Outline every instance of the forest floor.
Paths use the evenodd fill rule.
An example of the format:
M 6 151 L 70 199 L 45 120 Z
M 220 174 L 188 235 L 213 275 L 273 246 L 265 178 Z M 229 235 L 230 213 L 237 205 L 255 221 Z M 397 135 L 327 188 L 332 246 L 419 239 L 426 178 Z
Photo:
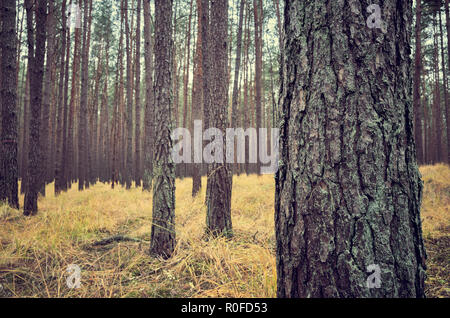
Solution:
M 78 192 L 76 183 L 68 192 L 57 197 L 53 196 L 53 184 L 47 186 L 47 196 L 39 199 L 39 214 L 34 217 L 23 217 L 20 211 L 10 209 L 6 205 L 0 206 L 0 297 L 276 297 L 275 241 L 274 226 L 274 180 L 272 175 L 259 176 L 234 176 L 232 202 L 233 239 L 218 238 L 204 241 L 205 213 L 204 201 L 206 180 L 202 179 L 203 185 L 201 194 L 195 198 L 191 198 L 192 179 L 176 180 L 176 224 L 177 246 L 174 256 L 167 261 L 148 256 L 151 222 L 151 194 L 135 188 L 127 190 L 121 187 L 111 190 L 110 186 L 100 183 L 82 192 Z M 420 167 L 425 187 L 422 208 L 423 231 L 428 257 L 428 276 L 426 284 L 427 297 L 450 297 L 450 167 L 442 165 Z M 71 263 L 81 268 L 81 288 L 68 289 L 66 281 L 71 274 L 66 270 Z M 106 238 L 115 238 L 108 241 L 101 241 Z

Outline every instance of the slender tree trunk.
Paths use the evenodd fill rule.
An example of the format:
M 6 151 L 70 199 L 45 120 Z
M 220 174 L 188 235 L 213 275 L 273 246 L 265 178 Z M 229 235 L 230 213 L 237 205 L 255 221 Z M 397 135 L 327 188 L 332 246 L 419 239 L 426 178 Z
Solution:
M 67 28 L 66 46 L 66 56 L 64 86 L 64 91 L 63 108 L 64 106 L 63 115 L 63 122 L 62 155 L 61 165 L 63 181 L 62 185 L 65 192 L 71 183 L 70 183 L 68 167 L 66 163 L 69 159 L 68 143 L 69 111 L 69 85 L 70 77 L 69 73 L 70 55 L 71 50 L 70 46 L 71 38 L 71 33 L 69 28 Z
M 194 128 L 193 125 L 195 120 L 202 120 L 202 112 L 201 108 L 203 103 L 203 70 L 202 66 L 203 62 L 202 45 L 203 45 L 202 24 L 202 0 L 196 0 L 197 8 L 197 17 L 198 21 L 197 26 L 197 32 L 196 49 L 194 61 L 194 75 L 192 97 L 192 118 L 191 131 L 192 133 Z M 196 196 L 200 191 L 202 185 L 201 182 L 201 158 L 197 158 L 194 162 L 192 170 L 193 185 L 192 190 L 192 197 Z M 193 140 L 195 142 L 194 137 Z
M 66 124 L 66 115 L 64 111 L 64 85 L 66 65 L 69 61 L 65 59 L 67 40 L 67 32 L 71 32 L 67 30 L 67 20 L 65 15 L 67 4 L 67 0 L 63 0 L 62 5 L 62 30 L 61 35 L 62 41 L 62 45 L 60 53 L 60 58 L 61 62 L 58 87 L 59 92 L 58 107 L 58 121 L 56 145 L 56 155 L 55 178 L 55 196 L 65 189 L 64 171 L 63 142 L 63 132 L 65 132 Z
M 18 115 L 19 127 L 19 133 L 18 138 L 19 136 L 18 155 L 18 177 L 24 180 L 23 175 L 24 175 L 23 168 L 23 162 L 25 157 L 23 152 L 25 141 L 25 113 L 26 109 L 25 105 L 26 105 L 25 99 L 27 87 L 28 77 L 27 72 L 27 68 L 26 63 L 22 68 L 20 91 L 18 88 L 17 104 L 19 111 Z
M 144 161 L 143 190 L 150 191 L 152 186 L 153 172 L 153 151 L 154 129 L 154 102 L 153 79 L 153 45 L 150 21 L 151 18 L 150 13 L 150 6 L 149 1 L 143 0 L 144 2 L 143 6 L 144 12 L 144 26 L 145 48 L 145 70 L 146 94 L 145 117 L 145 133 L 144 152 L 145 150 Z
M 18 90 L 19 80 L 20 66 L 20 62 L 22 46 L 23 25 L 24 18 L 26 14 L 25 13 L 25 8 L 22 4 L 22 6 L 19 6 L 19 8 L 22 7 L 22 9 L 20 21 L 20 30 L 18 30 L 18 35 L 16 39 L 17 41 L 16 47 L 17 45 L 16 64 L 16 68 L 17 78 L 16 76 L 17 84 L 17 88 Z M 18 9 L 16 9 L 18 15 Z
M 0 171 L 0 201 L 7 199 L 9 205 L 14 208 L 19 209 L 18 192 L 18 160 L 17 156 L 18 152 L 17 144 L 18 140 L 17 96 L 17 68 L 16 57 L 17 53 L 16 28 L 16 0 L 6 0 L 1 2 L 0 7 L 0 14 L 2 26 L 1 30 L 0 43 L 1 56 L 0 63 L 0 82 L 1 94 L 0 98 L 1 122 Z
M 246 9 L 246 26 L 244 44 L 245 48 L 244 49 L 244 93 L 243 118 L 243 124 L 245 129 L 249 129 L 250 125 L 249 88 L 249 57 L 250 35 L 250 6 L 251 5 L 247 4 Z M 249 157 L 249 141 L 246 141 L 245 146 L 246 159 L 244 166 L 247 176 L 250 172 Z
M 186 52 L 186 56 L 184 65 L 183 78 L 183 128 L 187 128 L 188 101 L 188 85 L 190 65 L 190 51 L 191 29 L 192 12 L 193 4 L 193 0 L 190 0 L 190 11 L 188 21 L 188 27 L 186 36 L 187 36 Z
M 116 150 L 118 154 L 118 178 L 119 182 L 123 187 L 125 184 L 125 175 L 124 177 L 125 169 L 126 151 L 125 111 L 125 96 L 124 92 L 125 88 L 124 77 L 124 54 L 123 35 L 126 31 L 125 24 L 125 0 L 121 0 L 122 6 L 121 12 L 122 26 L 121 39 L 122 43 L 120 52 L 120 77 L 119 84 L 120 82 L 119 95 L 119 112 L 118 145 Z
M 282 26 L 281 17 L 280 13 L 279 0 L 273 0 L 275 5 L 277 21 L 278 30 L 279 34 L 279 46 L 280 56 L 282 56 L 283 45 L 284 37 L 284 30 Z
M 30 78 L 31 111 L 30 126 L 30 137 L 28 153 L 28 160 L 27 185 L 25 194 L 24 209 L 24 215 L 35 215 L 38 211 L 38 207 L 37 203 L 40 184 L 41 170 L 43 165 L 41 161 L 40 136 L 41 113 L 42 105 L 42 94 L 44 61 L 45 57 L 46 29 L 47 0 L 38 0 L 36 3 L 36 24 L 35 28 L 33 27 L 32 10 L 33 5 L 30 0 L 26 0 L 27 16 L 27 24 L 29 55 L 31 67 Z
M 256 120 L 257 142 L 257 153 L 259 153 L 259 140 L 261 136 L 259 134 L 259 129 L 261 126 L 262 120 L 261 116 L 262 108 L 262 49 L 262 36 L 261 23 L 262 17 L 260 17 L 260 11 L 258 3 L 258 0 L 253 0 L 254 14 L 255 40 L 255 110 Z M 260 172 L 260 163 L 258 159 L 255 168 L 256 172 L 259 176 Z
M 423 106 L 424 116 L 424 130 L 425 135 L 424 142 L 425 148 L 424 146 L 425 152 L 425 163 L 428 164 L 432 162 L 432 153 L 431 149 L 433 137 L 432 132 L 431 122 L 428 104 L 426 96 L 424 96 L 424 102 Z
M 173 20 L 173 25 L 174 44 L 172 57 L 173 61 L 173 82 L 172 80 L 173 86 L 173 91 L 174 97 L 172 101 L 173 103 L 172 107 L 174 116 L 173 121 L 174 119 L 174 127 L 178 127 L 179 121 L 179 82 L 179 75 L 177 57 L 177 52 L 176 37 L 178 25 L 178 4 L 179 2 L 175 0 L 175 8 Z
M 46 64 L 44 78 L 43 103 L 42 104 L 42 120 L 40 136 L 41 159 L 43 168 L 42 167 L 40 181 L 41 183 L 39 193 L 45 197 L 45 186 L 48 179 L 49 172 L 48 169 L 48 163 L 50 160 L 49 137 L 50 115 L 50 106 L 52 94 L 52 89 L 54 81 L 52 71 L 52 67 L 54 63 L 55 33 L 55 18 L 54 14 L 55 8 L 53 1 L 49 1 L 48 6 L 48 13 L 46 26 L 47 30 L 47 40 L 48 38 L 46 57 Z
M 100 146 L 99 142 L 100 138 L 99 125 L 98 126 L 99 98 L 100 92 L 101 76 L 103 72 L 107 73 L 107 69 L 102 68 L 104 67 L 102 59 L 104 58 L 104 45 L 101 45 L 98 54 L 97 69 L 94 87 L 94 92 L 91 98 L 92 110 L 91 109 L 92 116 L 91 121 L 91 151 L 91 167 L 92 169 L 90 177 L 90 182 L 94 184 L 99 176 L 101 179 L 101 175 L 99 172 L 99 166 L 100 154 L 99 150 Z M 100 123 L 100 127 L 101 125 L 104 123 Z M 107 76 L 106 79 L 107 82 Z
M 188 27 L 186 36 L 187 40 L 185 51 L 185 58 L 183 74 L 183 127 L 188 128 L 187 120 L 188 112 L 188 86 L 190 70 L 190 53 L 191 31 L 192 14 L 193 4 L 193 0 L 190 0 L 190 8 L 188 22 Z M 177 164 L 182 168 L 181 175 L 183 177 L 188 176 L 187 163 Z
M 434 13 L 433 25 L 434 47 L 434 62 L 435 84 L 433 106 L 433 114 L 434 140 L 434 163 L 443 162 L 442 136 L 442 121 L 441 100 L 441 96 L 439 74 L 439 53 L 438 34 L 436 29 L 437 25 L 437 15 L 438 14 Z
M 277 117 L 277 114 L 275 96 L 274 86 L 273 71 L 273 66 L 272 61 L 273 61 L 269 50 L 270 67 L 269 71 L 270 75 L 271 93 L 272 113 L 272 122 L 275 126 L 275 122 L 276 124 L 278 119 Z
M 431 150 L 430 152 L 431 138 L 431 132 L 430 134 L 431 128 L 430 119 L 428 105 L 428 99 L 426 93 L 425 85 L 426 79 L 426 70 L 423 66 L 422 69 L 422 78 L 421 82 L 422 88 L 422 98 L 424 126 L 424 140 L 423 144 L 424 156 L 424 163 L 428 164 L 431 160 L 430 158 Z
M 21 169 L 21 184 L 20 193 L 24 195 L 27 184 L 28 159 L 28 149 L 30 134 L 29 135 L 30 113 L 30 70 L 31 72 L 30 65 L 30 61 L 28 61 L 26 77 L 24 100 L 23 102 L 24 106 L 23 123 L 23 129 L 22 146 L 21 150 L 22 154 Z
M 83 190 L 85 186 L 88 187 L 89 167 L 89 159 L 88 155 L 89 151 L 88 136 L 88 121 L 87 117 L 88 107 L 88 89 L 89 83 L 88 72 L 90 37 L 91 14 L 92 0 L 84 0 L 83 38 L 83 43 L 81 67 L 81 90 L 80 99 L 79 116 L 78 145 L 78 190 Z
M 238 107 L 239 78 L 240 70 L 241 58 L 242 52 L 241 54 L 242 40 L 242 32 L 243 16 L 245 4 L 245 0 L 240 0 L 239 16 L 239 20 L 238 24 L 237 37 L 236 56 L 234 74 L 234 78 L 232 98 L 232 108 L 231 123 L 231 127 L 236 128 L 237 123 Z M 237 159 L 236 150 L 236 142 L 234 145 L 234 155 L 235 153 L 234 160 L 233 171 L 236 171 L 236 167 L 237 167 L 236 163 Z
M 123 152 L 122 150 L 119 154 L 119 149 L 123 149 L 122 131 L 122 127 L 123 97 L 123 44 L 124 22 L 124 15 L 123 0 L 121 0 L 121 19 L 119 43 L 118 52 L 118 60 L 117 62 L 118 68 L 116 76 L 115 99 L 115 111 L 113 119 L 113 146 L 112 155 L 113 159 L 112 180 L 112 188 L 114 188 L 114 185 L 120 181 L 121 183 L 121 176 L 119 175 L 122 170 Z
M 280 166 L 276 174 L 275 215 L 277 250 L 277 297 L 424 297 L 425 263 L 426 256 L 422 238 L 420 211 L 422 187 L 415 156 L 414 145 L 412 94 L 412 79 L 410 65 L 410 40 L 412 16 L 412 1 L 399 1 L 389 0 L 383 2 L 383 19 L 389 29 L 372 29 L 363 25 L 355 29 L 355 19 L 360 14 L 354 14 L 348 2 L 310 2 L 295 0 L 286 2 L 284 14 L 285 43 L 280 103 Z M 380 272 L 381 288 L 369 288 L 368 283 L 377 283 L 376 272 Z M 367 2 L 356 1 L 362 9 Z M 354 49 L 354 43 L 361 43 L 358 50 Z M 391 78 L 388 83 L 383 78 Z
M 445 64 L 445 54 L 444 50 L 443 31 L 442 20 L 441 16 L 441 12 L 439 9 L 439 22 L 440 32 L 441 54 L 441 62 L 443 75 L 444 103 L 445 108 L 444 112 L 445 112 L 446 123 L 447 141 L 446 139 L 447 147 L 444 149 L 448 152 L 443 151 L 443 156 L 442 161 L 450 163 L 448 160 L 450 157 L 449 153 L 450 149 L 450 145 L 449 143 L 450 139 L 448 135 L 449 129 L 449 102 L 448 89 L 447 74 L 447 70 Z
M 447 41 L 447 47 L 448 53 L 447 51 L 448 65 L 450 69 L 450 17 L 449 0 L 445 0 L 445 7 L 444 7 L 446 19 Z M 447 163 L 449 163 L 450 165 L 450 116 L 450 111 L 449 107 L 450 102 L 448 102 L 446 110 L 447 130 Z M 447 98 L 450 98 L 450 96 L 447 96 Z
M 228 27 L 228 0 L 219 0 L 211 3 L 210 12 L 209 40 L 211 41 L 210 54 L 209 58 L 213 62 L 211 72 L 212 87 L 211 102 L 211 111 L 209 120 L 209 124 L 222 132 L 222 136 L 214 136 L 222 139 L 222 153 L 224 157 L 226 153 L 226 147 L 225 132 L 228 127 L 228 81 L 224 80 L 227 76 L 228 70 L 227 66 L 228 62 L 227 48 L 229 44 L 227 35 Z M 206 201 L 207 209 L 206 225 L 208 233 L 214 235 L 224 235 L 228 237 L 232 235 L 231 204 L 232 174 L 228 165 L 223 157 L 222 162 L 215 162 L 211 164 L 208 172 Z
M 417 0 L 416 11 L 415 41 L 415 63 L 414 84 L 413 99 L 415 119 L 414 126 L 417 160 L 419 164 L 423 164 L 423 157 L 422 134 L 422 110 L 420 90 L 421 82 L 420 84 L 421 76 L 422 61 L 421 48 L 421 0 Z
M 99 160 L 98 164 L 100 175 L 100 180 L 103 182 L 107 182 L 108 178 L 109 178 L 111 166 L 109 152 L 109 127 L 108 94 L 109 56 L 109 43 L 107 43 L 105 49 L 105 55 L 104 66 L 105 72 L 102 97 L 100 109 L 100 120 L 99 143 Z
M 127 111 L 125 116 L 126 122 L 126 129 L 127 133 L 126 144 L 126 159 L 125 178 L 126 188 L 130 189 L 131 187 L 133 171 L 132 150 L 132 135 L 133 131 L 132 114 L 133 99 L 132 86 L 132 66 L 131 64 L 132 56 L 130 38 L 130 28 L 128 18 L 128 0 L 125 0 L 125 5 L 127 10 L 125 10 L 125 25 L 126 41 L 127 63 L 126 67 L 127 73 L 127 85 L 126 89 Z
M 201 18 L 202 46 L 202 60 L 203 80 L 202 84 L 203 98 L 203 123 L 202 132 L 210 128 L 210 119 L 211 101 L 211 97 L 212 91 L 210 86 L 211 82 L 212 67 L 212 63 L 210 55 L 211 38 L 209 33 L 210 23 L 209 17 L 210 13 L 210 1 L 206 0 L 202 0 L 201 7 L 202 7 Z M 204 163 L 202 169 L 208 174 L 210 167 L 209 163 Z M 205 204 L 208 200 L 208 192 L 207 190 L 205 200 Z M 204 140 L 202 150 L 207 143 Z
M 141 0 L 137 0 L 137 19 L 136 32 L 135 73 L 135 78 L 136 82 L 135 87 L 135 148 L 135 172 L 134 179 L 136 183 L 136 187 L 140 187 L 142 178 L 140 169 L 141 165 L 141 140 L 140 136 L 141 130 L 141 111 L 140 88 L 140 77 L 141 73 L 140 62 L 140 54 L 141 32 L 140 34 L 141 26 Z
M 61 63 L 60 58 L 59 52 L 55 49 L 53 52 L 54 61 L 55 61 L 51 67 L 51 75 L 52 81 L 50 91 L 50 113 L 49 124 L 48 143 L 49 159 L 46 167 L 47 171 L 46 176 L 46 184 L 53 182 L 55 177 L 54 173 L 56 160 L 55 152 L 56 154 L 56 141 L 57 131 L 56 124 L 58 111 L 57 106 L 58 108 L 57 93 L 58 89 L 57 80 L 57 70 Z M 60 38 L 56 43 L 56 48 L 60 49 L 61 45 L 60 42 Z
M 172 56 L 173 50 L 172 27 L 172 0 L 155 0 L 155 44 L 154 48 L 155 60 L 155 121 L 156 125 L 155 134 L 155 144 L 153 161 L 154 167 L 153 207 L 150 254 L 167 258 L 171 256 L 175 247 L 175 175 L 174 164 L 170 155 L 172 147 L 171 132 L 172 125 L 170 108 L 172 104 L 172 91 L 171 87 L 172 79 Z
M 81 28 L 75 28 L 74 42 L 74 46 L 71 88 L 69 110 L 68 124 L 67 143 L 67 157 L 65 161 L 66 167 L 65 169 L 68 187 L 70 188 L 75 176 L 75 163 L 74 130 L 76 109 L 77 89 L 79 82 L 80 60 L 80 46 Z M 78 0 L 78 5 L 80 5 L 82 0 Z

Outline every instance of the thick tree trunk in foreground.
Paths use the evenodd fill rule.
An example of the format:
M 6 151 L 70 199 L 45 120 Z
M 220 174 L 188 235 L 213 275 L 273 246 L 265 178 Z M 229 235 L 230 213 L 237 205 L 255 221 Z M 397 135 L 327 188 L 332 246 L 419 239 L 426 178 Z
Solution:
M 209 121 L 209 125 L 218 129 L 222 132 L 222 150 L 223 158 L 222 162 L 213 162 L 208 170 L 206 202 L 207 208 L 206 226 L 208 232 L 214 235 L 219 235 L 232 236 L 231 208 L 231 200 L 232 178 L 229 165 L 225 161 L 226 148 L 225 131 L 228 126 L 228 81 L 226 79 L 228 75 L 228 58 L 227 54 L 228 40 L 227 32 L 228 14 L 228 0 L 219 0 L 211 3 L 210 13 L 209 38 L 211 42 L 210 53 L 210 59 L 214 62 L 210 71 L 212 83 L 211 107 Z
M 413 129 L 412 84 L 410 70 L 410 41 L 412 14 L 412 1 L 385 1 L 381 11 L 391 13 L 382 16 L 386 24 L 380 29 L 370 29 L 347 2 L 331 1 L 310 2 L 297 0 L 285 2 L 285 41 L 281 95 L 280 168 L 276 175 L 276 191 L 275 214 L 277 249 L 277 297 L 424 297 L 425 261 L 426 256 L 422 239 L 420 212 L 422 186 L 416 162 Z M 381 288 L 367 288 L 367 281 L 371 273 L 368 267 L 374 264 L 381 270 Z M 360 8 L 367 2 L 361 1 Z
M 0 99 L 1 103 L 1 122 L 0 169 L 0 201 L 7 199 L 9 205 L 14 208 L 19 208 L 18 195 L 18 160 L 17 155 L 18 127 L 17 108 L 16 104 L 17 96 L 16 90 L 17 64 L 16 62 L 17 48 L 15 21 L 16 17 L 16 0 L 6 0 L 1 3 L 0 10 L 2 29 L 0 39 L 0 43 L 1 57 L 0 61 L 1 93 Z
M 45 51 L 46 33 L 46 14 L 47 0 L 38 0 L 36 10 L 36 25 L 34 29 L 32 18 L 32 5 L 31 1 L 26 1 L 29 56 L 29 63 L 31 63 L 30 82 L 31 107 L 30 128 L 30 135 L 28 153 L 27 186 L 26 186 L 24 206 L 24 215 L 33 215 L 37 213 L 38 209 L 37 202 L 41 176 L 40 172 L 43 165 L 40 160 L 40 127 L 41 117 L 42 97 L 43 75 Z M 36 31 L 34 39 L 34 30 Z
M 155 0 L 155 44 L 154 48 L 155 56 L 155 80 L 156 84 L 155 89 L 155 142 L 153 162 L 154 168 L 153 207 L 153 222 L 151 234 L 151 242 L 150 253 L 153 255 L 160 256 L 167 258 L 171 256 L 175 247 L 175 167 L 171 157 L 172 142 L 171 137 L 171 116 L 170 109 L 172 101 L 172 52 L 173 48 L 172 31 L 172 0 Z

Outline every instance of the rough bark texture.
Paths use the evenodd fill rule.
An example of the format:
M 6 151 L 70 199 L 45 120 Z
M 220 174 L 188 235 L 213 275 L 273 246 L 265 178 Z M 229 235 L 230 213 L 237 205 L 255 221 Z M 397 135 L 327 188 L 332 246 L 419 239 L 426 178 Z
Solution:
M 26 188 L 24 203 L 24 215 L 33 215 L 37 213 L 38 209 L 37 202 L 40 183 L 40 172 L 43 166 L 40 160 L 40 131 L 42 98 L 43 73 L 45 53 L 46 31 L 46 14 L 47 0 L 38 0 L 36 10 L 36 27 L 33 26 L 32 11 L 32 5 L 31 1 L 26 1 L 27 15 L 27 22 L 29 57 L 29 63 L 31 63 L 30 82 L 31 107 L 30 126 L 30 135 L 28 151 L 27 186 Z
M 144 20 L 145 53 L 145 74 L 146 94 L 144 128 L 144 161 L 143 184 L 143 190 L 150 191 L 152 186 L 153 170 L 153 155 L 154 125 L 154 103 L 153 80 L 153 51 L 151 30 L 150 21 L 150 5 L 148 0 L 143 0 Z
M 412 85 L 410 53 L 410 41 L 412 14 L 412 1 L 384 1 L 382 8 L 384 24 L 381 29 L 368 29 L 365 19 L 366 1 L 296 1 L 286 2 L 284 17 L 285 42 L 280 100 L 280 165 L 276 177 L 275 217 L 277 249 L 277 297 L 424 297 L 425 260 L 426 256 L 422 239 L 420 212 L 422 185 L 416 162 L 413 130 Z M 366 284 L 368 278 L 367 265 L 378 264 L 381 271 L 381 288 L 368 288 Z
M 167 258 L 171 256 L 175 247 L 175 167 L 171 155 L 172 144 L 171 135 L 172 128 L 170 107 L 172 102 L 172 52 L 173 48 L 172 31 L 172 0 L 156 0 L 155 3 L 155 79 L 155 142 L 153 162 L 154 168 L 153 207 L 153 222 L 151 234 L 151 241 L 150 254 L 160 256 Z
M 211 42 L 211 61 L 214 61 L 211 71 L 212 79 L 212 84 L 211 106 L 209 122 L 210 125 L 222 131 L 222 142 L 223 146 L 222 153 L 225 157 L 226 152 L 225 130 L 228 128 L 228 81 L 224 80 L 228 74 L 228 57 L 227 53 L 228 41 L 227 31 L 228 15 L 228 0 L 219 0 L 211 2 L 210 14 L 211 24 L 210 22 L 209 39 Z M 206 200 L 207 210 L 206 225 L 208 233 L 215 235 L 219 235 L 232 236 L 231 208 L 231 198 L 232 178 L 230 168 L 223 158 L 223 163 L 217 162 L 210 164 L 210 169 L 208 169 L 207 188 Z
M 17 156 L 18 124 L 16 101 L 17 97 L 16 90 L 16 84 L 17 68 L 16 57 L 17 53 L 16 28 L 15 22 L 16 16 L 16 0 L 6 0 L 1 2 L 0 9 L 0 13 L 2 26 L 0 40 L 1 60 L 0 58 L 1 81 L 0 86 L 1 88 L 0 105 L 1 115 L 1 124 L 0 167 L 0 201 L 6 199 L 11 207 L 19 208 L 18 195 L 18 160 Z

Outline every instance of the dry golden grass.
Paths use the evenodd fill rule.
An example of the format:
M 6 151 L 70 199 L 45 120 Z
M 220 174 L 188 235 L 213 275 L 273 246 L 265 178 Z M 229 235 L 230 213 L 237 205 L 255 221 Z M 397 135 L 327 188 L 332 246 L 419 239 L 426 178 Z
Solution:
M 423 232 L 428 257 L 427 262 L 428 269 L 427 274 L 426 291 L 428 296 L 433 297 L 450 297 L 450 170 L 449 166 L 441 164 L 432 166 L 421 166 L 421 170 L 424 187 L 422 208 Z
M 4 205 L 0 206 L 0 295 L 6 297 L 276 297 L 276 283 L 274 220 L 274 176 L 242 176 L 234 176 L 233 186 L 232 209 L 234 237 L 230 240 L 219 238 L 205 241 L 203 237 L 205 225 L 204 186 L 202 191 L 195 199 L 191 198 L 192 179 L 176 180 L 176 224 L 177 246 L 174 256 L 168 260 L 154 259 L 148 255 L 151 223 L 151 195 L 135 188 L 128 190 L 118 187 L 112 191 L 108 185 L 98 184 L 82 192 L 78 192 L 76 183 L 68 192 L 57 197 L 53 196 L 53 185 L 47 186 L 47 197 L 39 199 L 39 214 L 34 217 L 23 217 L 20 211 L 11 209 Z M 442 238 L 448 239 L 450 187 L 450 169 L 442 165 L 421 168 L 425 185 L 422 218 L 427 247 L 442 243 Z M 429 296 L 448 296 L 448 247 L 444 250 L 438 248 L 429 260 L 431 276 L 426 283 Z M 69 289 L 65 282 L 69 275 L 66 271 L 68 264 L 77 264 L 81 269 L 81 289 Z M 117 234 L 137 238 L 142 242 L 116 242 L 103 246 L 93 246 L 92 243 Z
M 151 224 L 151 195 L 135 188 L 128 191 L 119 187 L 112 191 L 108 185 L 98 184 L 82 192 L 78 192 L 76 183 L 68 192 L 57 197 L 53 196 L 53 185 L 47 186 L 47 197 L 39 199 L 39 214 L 34 217 L 23 217 L 19 211 L 2 206 L 0 212 L 0 282 L 3 286 L 4 296 L 59 297 L 275 297 L 276 277 L 274 250 L 274 226 L 273 213 L 274 191 L 273 176 L 240 176 L 234 178 L 232 209 L 234 236 L 232 240 L 218 238 L 207 242 L 203 239 L 206 210 L 204 204 L 205 188 L 195 199 L 191 198 L 192 179 L 176 180 L 176 215 L 177 245 L 174 257 L 167 261 L 150 258 L 148 254 Z M 68 264 L 77 264 L 82 270 L 81 289 L 69 289 L 66 285 L 66 280 L 69 275 L 66 271 Z M 93 248 L 92 242 L 115 234 L 121 234 L 143 240 L 139 243 L 121 242 Z
M 448 231 L 450 226 L 450 168 L 442 164 L 431 166 L 422 166 L 420 170 L 422 174 L 422 179 L 424 183 L 423 201 L 422 208 L 423 230 L 425 237 L 438 237 L 444 235 L 448 235 Z

